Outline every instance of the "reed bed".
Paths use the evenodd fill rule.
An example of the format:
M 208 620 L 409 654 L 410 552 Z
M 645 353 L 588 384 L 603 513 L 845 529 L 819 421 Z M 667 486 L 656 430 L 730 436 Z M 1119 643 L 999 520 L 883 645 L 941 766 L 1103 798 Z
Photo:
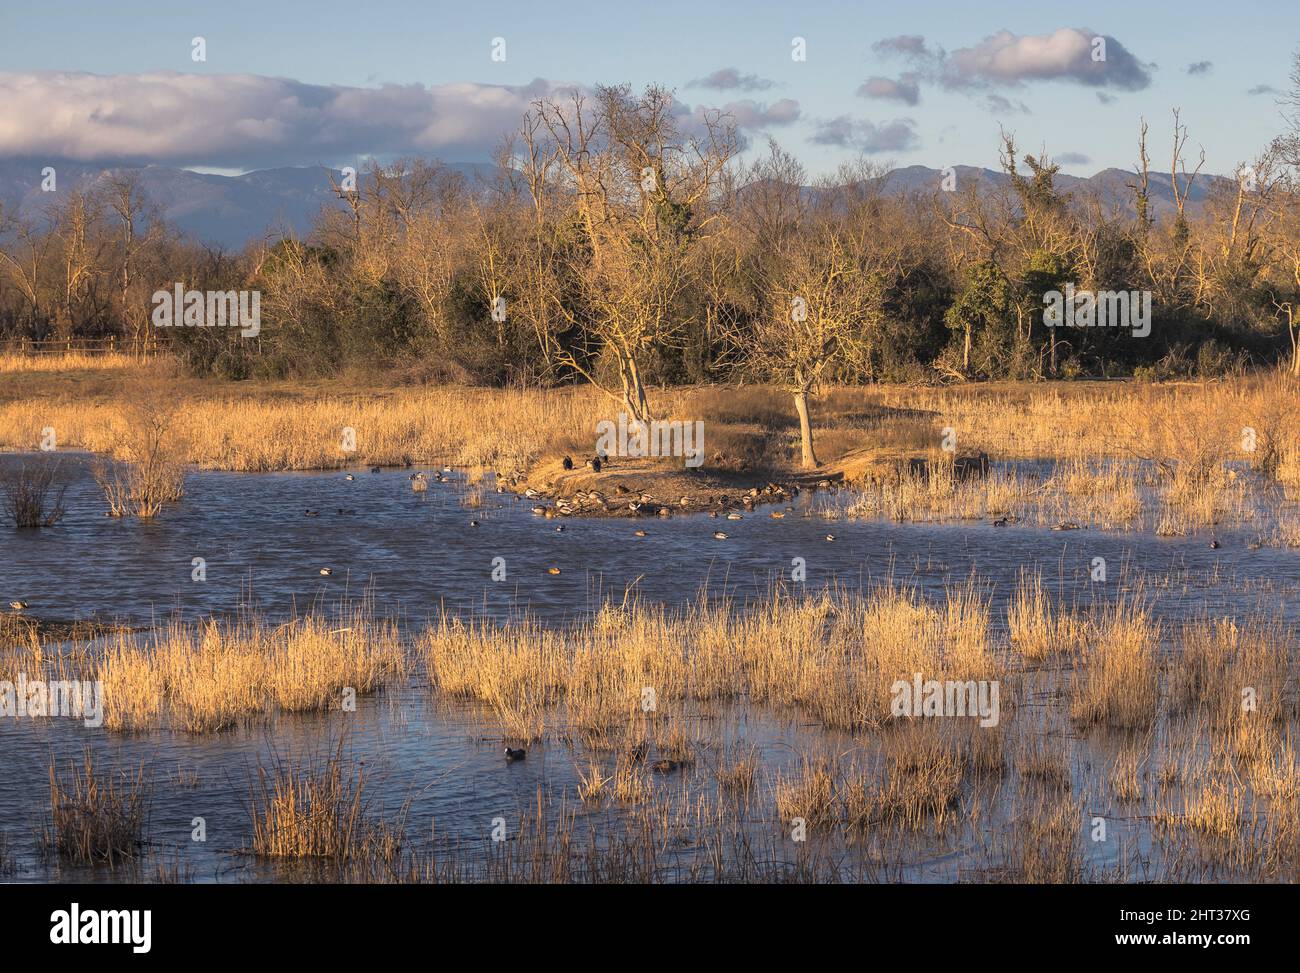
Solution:
M 193 733 L 221 731 L 278 712 L 303 712 L 345 708 L 356 697 L 374 692 L 406 671 L 406 658 L 393 622 L 376 622 L 361 608 L 332 621 L 316 616 L 306 616 L 275 627 L 254 619 L 230 623 L 175 624 L 141 641 L 120 634 L 106 649 L 97 674 L 103 685 L 106 727 L 118 731 L 143 730 L 159 724 L 164 718 L 174 728 Z
M 44 837 L 45 847 L 61 859 L 77 865 L 115 864 L 133 859 L 140 853 L 147 825 L 150 789 L 143 767 L 134 773 L 101 771 L 88 749 L 81 764 L 71 762 L 65 771 L 60 772 L 55 761 L 51 763 L 49 771 L 50 799 L 50 821 Z

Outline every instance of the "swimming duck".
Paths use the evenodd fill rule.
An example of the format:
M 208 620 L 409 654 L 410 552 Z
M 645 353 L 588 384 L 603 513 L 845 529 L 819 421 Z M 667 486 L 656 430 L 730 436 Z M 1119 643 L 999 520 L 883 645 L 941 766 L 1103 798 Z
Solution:
M 1004 516 L 993 521 L 993 526 L 998 527 L 1004 527 L 1008 525 L 1008 518 Z
M 834 534 L 826 534 L 824 539 L 828 542 L 832 542 L 836 539 Z
M 533 507 L 531 512 L 535 515 L 541 516 L 546 513 L 546 507 L 539 505 Z
M 511 748 L 507 746 L 504 749 L 505 759 L 509 762 L 515 762 L 526 758 L 526 750 L 523 748 Z
M 561 574 L 561 569 L 557 567 L 553 566 L 548 568 L 548 574 L 555 575 Z
M 772 511 L 769 516 L 773 519 L 781 519 L 785 517 L 785 513 L 781 511 Z
M 728 534 L 722 531 L 716 531 L 713 533 L 713 537 L 718 540 L 723 540 L 728 539 Z
M 333 573 L 332 568 L 324 567 L 319 570 L 319 574 L 323 576 L 329 576 Z
M 352 474 L 350 473 L 346 475 L 345 479 L 348 481 L 354 481 L 356 477 Z
M 726 516 L 727 519 L 730 520 L 738 521 L 743 519 L 743 515 L 741 513 L 732 511 L 734 512 L 729 512 Z
M 1215 550 L 1219 549 L 1221 545 L 1216 539 L 1212 539 L 1209 545 L 1210 549 Z
M 28 607 L 28 603 L 21 600 L 16 600 L 9 603 L 9 607 L 15 612 L 22 612 Z
M 381 467 L 377 466 L 372 466 L 370 469 L 370 473 L 377 474 L 381 472 Z
M 314 510 L 308 509 L 304 509 L 304 515 L 308 517 L 315 517 L 319 516 L 319 512 Z
M 561 533 L 565 531 L 565 525 L 558 525 L 555 529 L 556 533 Z
M 475 520 L 470 520 L 468 526 L 472 528 L 476 528 L 480 526 L 479 521 Z
M 634 532 L 634 536 L 643 537 L 647 536 L 647 532 L 644 530 L 637 530 Z

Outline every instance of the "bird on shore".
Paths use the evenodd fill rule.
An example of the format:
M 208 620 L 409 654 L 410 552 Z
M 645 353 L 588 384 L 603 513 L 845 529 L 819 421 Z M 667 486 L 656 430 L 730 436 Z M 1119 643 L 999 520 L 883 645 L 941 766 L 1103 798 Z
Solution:
M 526 488 L 524 492 L 524 496 L 528 498 L 535 498 L 540 495 L 539 491 L 532 488 Z
M 713 533 L 713 537 L 718 540 L 724 540 L 728 539 L 728 534 L 722 531 L 716 531 Z
M 514 762 L 526 759 L 526 749 L 522 748 L 511 748 L 505 745 L 504 750 L 505 759 L 509 762 Z
M 594 472 L 598 473 L 601 472 L 601 461 L 600 457 L 594 457 L 586 462 L 586 466 Z
M 573 469 L 573 459 L 567 455 L 563 457 L 562 464 L 563 469 L 567 471 Z
M 20 613 L 28 607 L 28 603 L 21 600 L 16 600 L 9 603 L 9 607 L 15 612 Z
M 324 567 L 319 570 L 319 574 L 323 576 L 331 576 L 333 572 L 332 568 Z

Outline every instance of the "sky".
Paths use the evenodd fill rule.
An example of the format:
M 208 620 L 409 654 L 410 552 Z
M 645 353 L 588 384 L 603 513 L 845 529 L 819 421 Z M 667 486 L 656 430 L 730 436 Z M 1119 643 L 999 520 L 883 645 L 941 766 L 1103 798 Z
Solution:
M 491 149 L 534 99 L 572 86 L 661 84 L 674 90 L 687 131 L 707 108 L 727 111 L 754 152 L 772 136 L 816 175 L 863 155 L 885 166 L 997 165 L 999 126 L 1015 134 L 1022 151 L 1047 150 L 1068 173 L 1087 176 L 1106 167 L 1133 168 L 1139 118 L 1147 118 L 1154 166 L 1167 165 L 1174 107 L 1190 132 L 1190 147 L 1204 146 L 1207 172 L 1232 173 L 1287 128 L 1280 104 L 1300 41 L 1300 3 L 1295 0 L 1071 2 L 890 2 L 667 0 L 639 3 L 546 0 L 443 3 L 436 0 L 141 2 L 134 0 L 0 0 L 0 157 L 164 164 L 238 172 L 275 165 L 347 164 L 360 158 L 419 154 L 456 162 L 489 161 Z M 803 38 L 806 59 L 794 60 L 795 38 Z M 196 37 L 203 38 L 205 60 L 194 60 Z

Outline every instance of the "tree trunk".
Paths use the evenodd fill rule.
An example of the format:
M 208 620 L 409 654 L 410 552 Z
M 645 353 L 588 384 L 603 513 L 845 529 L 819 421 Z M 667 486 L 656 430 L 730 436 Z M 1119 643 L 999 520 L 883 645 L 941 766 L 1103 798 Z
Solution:
M 794 392 L 794 400 L 800 423 L 802 451 L 802 468 L 807 469 L 813 469 L 819 465 L 814 450 L 813 437 L 808 408 L 806 391 Z
M 648 400 L 638 365 L 633 356 L 620 350 L 619 354 L 619 364 L 623 393 L 623 405 L 629 419 L 639 423 L 649 423 L 652 419 Z

